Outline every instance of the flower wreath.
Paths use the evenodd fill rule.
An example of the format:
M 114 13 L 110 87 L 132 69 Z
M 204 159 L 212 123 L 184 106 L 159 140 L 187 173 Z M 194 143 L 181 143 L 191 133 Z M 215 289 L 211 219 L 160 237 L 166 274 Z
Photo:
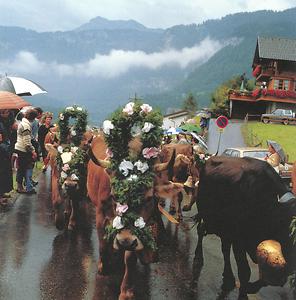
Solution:
M 72 180 L 76 180 L 80 182 L 82 188 L 85 187 L 86 180 L 87 174 L 86 169 L 87 155 L 86 151 L 78 147 L 80 144 L 84 134 L 86 130 L 87 120 L 87 111 L 78 106 L 73 106 L 65 108 L 59 115 L 58 123 L 60 134 L 60 141 L 61 145 L 56 149 L 58 150 L 57 161 L 58 168 L 60 172 L 60 177 L 59 182 L 62 186 L 66 178 L 70 177 Z M 69 126 L 69 122 L 70 118 L 76 119 L 75 125 Z
M 110 120 L 103 121 L 103 131 L 105 135 L 105 140 L 108 146 L 107 153 L 111 163 L 110 169 L 113 171 L 114 175 L 111 180 L 111 184 L 114 195 L 117 202 L 116 211 L 117 216 L 114 219 L 112 224 L 106 226 L 106 238 L 111 240 L 121 228 L 128 228 L 136 235 L 140 238 L 145 246 L 152 249 L 156 249 L 156 245 L 150 227 L 146 226 L 144 219 L 137 214 L 137 210 L 141 205 L 145 198 L 144 196 L 146 191 L 153 186 L 155 175 L 153 170 L 153 166 L 155 159 L 158 155 L 162 136 L 162 115 L 157 111 L 153 110 L 151 106 L 147 104 L 143 104 L 137 100 L 134 102 L 129 102 L 125 107 L 118 110 L 112 115 Z M 132 154 L 129 150 L 128 144 L 135 136 L 139 136 L 142 143 L 142 148 L 139 154 Z
M 71 107 L 66 107 L 61 113 L 60 111 L 59 117 L 58 124 L 60 132 L 60 140 L 61 144 L 66 144 L 69 139 L 69 135 L 71 141 L 75 146 L 79 146 L 81 142 L 83 135 L 84 134 L 86 130 L 87 120 L 87 111 L 82 108 L 78 106 L 69 106 Z M 75 118 L 76 122 L 73 126 L 69 126 L 69 122 L 70 118 Z

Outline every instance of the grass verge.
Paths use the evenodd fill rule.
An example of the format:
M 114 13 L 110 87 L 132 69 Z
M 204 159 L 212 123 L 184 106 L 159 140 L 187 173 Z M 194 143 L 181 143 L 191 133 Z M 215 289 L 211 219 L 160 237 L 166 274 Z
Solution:
M 264 124 L 260 122 L 248 122 L 242 126 L 242 132 L 246 146 L 258 146 L 267 147 L 266 140 L 273 140 L 277 142 L 281 145 L 285 152 L 288 156 L 288 161 L 292 162 L 296 161 L 296 126 L 291 125 L 271 124 Z

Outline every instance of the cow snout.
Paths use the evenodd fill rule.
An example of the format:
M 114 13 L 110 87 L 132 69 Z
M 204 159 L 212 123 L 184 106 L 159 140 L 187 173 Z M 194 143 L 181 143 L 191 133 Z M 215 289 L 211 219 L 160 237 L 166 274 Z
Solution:
M 128 230 L 123 230 L 117 234 L 114 240 L 113 245 L 114 249 L 120 250 L 137 251 L 141 250 L 144 248 L 142 243 L 139 239 L 138 237 L 133 234 Z

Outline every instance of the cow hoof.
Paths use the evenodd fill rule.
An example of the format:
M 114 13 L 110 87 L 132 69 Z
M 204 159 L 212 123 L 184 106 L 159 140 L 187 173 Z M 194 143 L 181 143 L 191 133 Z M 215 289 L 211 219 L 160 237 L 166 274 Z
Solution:
M 224 291 L 230 291 L 234 289 L 236 287 L 235 280 L 234 278 L 223 278 L 223 282 L 221 288 Z
M 191 210 L 191 206 L 189 205 L 184 205 L 183 209 L 181 210 L 186 211 L 190 211 Z

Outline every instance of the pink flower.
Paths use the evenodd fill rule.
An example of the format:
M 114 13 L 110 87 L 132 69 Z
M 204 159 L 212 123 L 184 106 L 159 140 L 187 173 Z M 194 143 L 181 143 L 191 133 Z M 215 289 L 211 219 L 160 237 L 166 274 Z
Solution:
M 134 111 L 133 110 L 135 103 L 133 102 L 129 102 L 129 104 L 128 102 L 123 110 L 123 112 L 129 114 L 127 115 L 132 115 Z
M 156 147 L 152 147 L 150 148 L 144 148 L 142 152 L 142 153 L 144 157 L 144 158 L 148 159 L 157 157 L 159 153 L 159 151 Z
M 141 112 L 143 112 L 147 114 L 148 113 L 152 111 L 152 107 L 151 106 L 147 104 L 144 104 L 140 106 L 141 110 Z
M 116 210 L 117 215 L 122 216 L 122 214 L 126 212 L 128 210 L 128 206 L 127 204 L 123 204 L 117 203 Z
M 70 168 L 69 164 L 64 164 L 62 168 L 63 171 L 66 172 L 70 169 Z
M 113 151 L 112 153 L 111 149 L 107 148 L 105 154 L 106 152 L 106 159 L 112 158 L 113 156 Z

